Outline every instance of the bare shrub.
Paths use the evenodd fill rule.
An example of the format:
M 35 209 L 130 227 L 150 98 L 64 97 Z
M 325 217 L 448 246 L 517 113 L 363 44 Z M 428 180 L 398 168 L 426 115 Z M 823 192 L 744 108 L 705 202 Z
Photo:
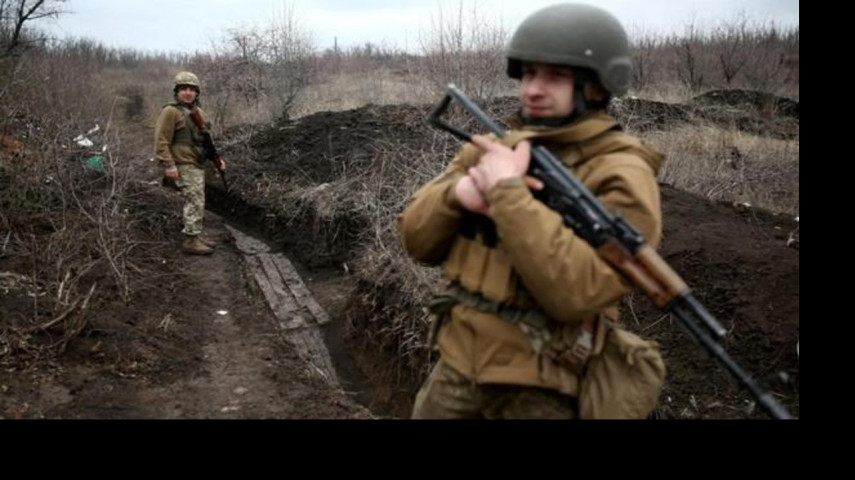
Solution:
M 85 329 L 100 304 L 117 300 L 129 303 L 134 293 L 136 280 L 148 275 L 139 233 L 150 236 L 153 231 L 145 227 L 147 214 L 130 187 L 140 173 L 139 165 L 130 160 L 139 158 L 139 139 L 117 127 L 113 119 L 118 110 L 116 97 L 111 99 L 107 88 L 92 88 L 89 95 L 74 96 L 75 92 L 84 92 L 88 84 L 72 83 L 64 86 L 70 97 L 57 100 L 50 109 L 47 100 L 58 95 L 49 76 L 45 75 L 41 93 L 25 82 L 11 86 L 18 99 L 33 99 L 26 103 L 2 103 L 4 110 L 13 114 L 2 125 L 10 148 L 0 150 L 0 231 L 4 274 L 27 279 L 18 283 L 21 288 L 4 294 L 19 315 L 0 318 L 0 362 L 14 363 L 24 359 L 36 359 L 61 353 L 71 341 Z M 44 49 L 37 53 L 29 52 L 21 75 L 37 75 L 65 66 L 65 81 L 86 82 L 86 75 L 77 69 L 86 67 Z
M 405 52 L 393 44 L 381 44 L 367 43 L 345 49 L 334 48 L 326 50 L 317 61 L 318 70 L 315 79 L 305 90 L 294 111 L 295 116 L 302 116 L 321 111 L 338 111 L 358 108 L 370 104 L 380 105 L 401 104 L 420 104 L 434 102 L 437 95 L 428 79 L 422 77 L 421 58 Z
M 713 34 L 717 44 L 717 59 L 725 85 L 730 86 L 734 80 L 746 66 L 749 60 L 748 51 L 746 47 L 752 35 L 747 18 L 741 16 L 733 23 L 726 23 L 715 28 Z
M 774 24 L 755 21 L 743 15 L 738 15 L 734 19 L 723 21 L 711 26 L 689 22 L 682 34 L 664 37 L 639 29 L 631 32 L 634 67 L 633 85 L 637 94 L 649 99 L 669 101 L 683 101 L 707 89 L 751 89 L 781 95 L 798 96 L 798 67 L 799 27 L 780 28 Z
M 398 230 L 396 217 L 404 209 L 407 199 L 420 187 L 443 170 L 449 158 L 448 144 L 441 142 L 433 144 L 430 148 L 417 150 L 391 143 L 376 145 L 378 157 L 383 159 L 383 168 L 377 169 L 365 183 L 373 200 L 373 207 L 369 211 L 369 228 L 361 239 L 362 248 L 355 262 L 354 272 L 360 280 L 358 294 L 351 300 L 353 309 L 348 319 L 350 328 L 364 336 L 362 340 L 383 348 L 401 360 L 398 376 L 406 379 L 423 378 L 431 364 L 430 352 L 426 348 L 426 333 L 430 317 L 423 308 L 442 285 L 440 270 L 416 264 L 404 251 Z M 390 186 L 393 179 L 399 188 L 392 190 Z
M 657 72 L 663 67 L 658 61 L 656 53 L 661 50 L 663 41 L 661 37 L 645 30 L 637 28 L 631 31 L 630 36 L 633 40 L 631 49 L 633 66 L 632 75 L 632 86 L 635 91 L 639 91 L 647 89 L 650 85 L 656 82 L 657 76 Z
M 214 104 L 214 123 L 223 127 L 231 124 L 254 123 L 266 123 L 280 117 L 288 118 L 297 99 L 313 77 L 316 62 L 314 45 L 310 35 L 301 26 L 293 9 L 284 5 L 281 10 L 264 29 L 247 28 L 230 30 L 225 38 L 213 47 L 213 54 L 199 56 L 192 61 L 192 68 L 204 79 L 206 95 Z
M 782 92 L 788 82 L 798 81 L 798 76 L 794 78 L 788 75 L 791 71 L 791 66 L 786 60 L 795 54 L 797 68 L 797 53 L 799 49 L 798 40 L 798 29 L 782 31 L 773 24 L 766 26 L 750 37 L 749 42 L 746 47 L 752 68 L 745 70 L 744 79 L 745 85 L 750 88 L 761 91 L 775 93 Z
M 684 35 L 672 37 L 670 44 L 676 58 L 675 64 L 677 76 L 682 84 L 692 93 L 698 93 L 705 85 L 707 74 L 710 70 L 709 54 L 707 55 L 704 47 L 709 42 L 698 26 L 693 22 L 686 26 Z
M 114 284 L 122 294 L 128 291 L 121 263 L 123 252 L 117 251 L 112 229 L 116 227 L 115 198 L 105 198 L 97 193 L 105 182 L 111 184 L 110 191 L 115 195 L 117 178 L 111 174 L 87 169 L 77 156 L 73 156 L 54 139 L 45 150 L 36 152 L 39 156 L 26 162 L 12 162 L 2 165 L 13 180 L 0 198 L 3 214 L 3 223 L 11 240 L 9 247 L 15 264 L 27 271 L 33 288 L 28 292 L 32 297 L 31 317 L 17 320 L 4 319 L 1 336 L 6 340 L 5 354 L 41 352 L 57 348 L 61 349 L 85 327 L 87 310 L 99 283 L 96 267 L 103 262 L 107 263 L 114 276 Z M 51 339 L 47 343 L 38 333 L 48 333 Z
M 508 33 L 503 25 L 491 22 L 483 13 L 484 9 L 477 2 L 467 3 L 468 9 L 464 9 L 464 1 L 458 0 L 456 9 L 446 9 L 440 2 L 436 16 L 431 19 L 431 26 L 428 31 L 420 33 L 419 40 L 423 56 L 420 67 L 424 76 L 432 82 L 435 95 L 441 93 L 448 83 L 454 83 L 476 98 L 489 98 L 507 91 L 513 83 L 506 76 L 505 46 L 508 39 Z
M 364 167 L 341 162 L 333 181 L 318 184 L 295 178 L 288 180 L 273 175 L 257 183 L 255 193 L 250 195 L 276 213 L 276 222 L 286 228 L 292 228 L 295 223 L 308 226 L 301 234 L 311 236 L 316 246 L 313 250 L 328 252 L 337 235 L 344 236 L 352 253 L 344 267 L 356 280 L 357 285 L 349 300 L 347 319 L 349 332 L 358 343 L 371 346 L 378 354 L 391 356 L 398 360 L 389 366 L 396 374 L 398 384 L 421 378 L 430 366 L 430 353 L 426 348 L 425 335 L 429 318 L 422 308 L 441 285 L 439 269 L 419 265 L 404 253 L 397 227 L 396 218 L 413 192 L 445 167 L 456 144 L 438 132 L 429 146 L 415 147 L 389 141 L 375 140 L 371 142 L 372 154 Z M 355 221 L 360 225 L 357 231 L 346 231 Z

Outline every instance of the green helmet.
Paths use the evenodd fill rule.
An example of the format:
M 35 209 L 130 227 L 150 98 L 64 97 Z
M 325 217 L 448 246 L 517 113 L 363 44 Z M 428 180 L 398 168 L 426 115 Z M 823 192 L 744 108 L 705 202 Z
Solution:
M 191 86 L 196 87 L 197 91 L 201 92 L 201 85 L 197 76 L 190 72 L 186 71 L 182 71 L 177 74 L 174 79 L 174 91 L 177 91 L 178 87 L 183 85 L 187 85 Z
M 522 77 L 522 62 L 538 62 L 589 69 L 597 74 L 603 87 L 614 95 L 621 95 L 627 91 L 631 75 L 631 61 L 627 34 L 617 19 L 603 9 L 589 5 L 568 3 L 551 6 L 540 10 L 526 18 L 516 30 L 509 44 L 507 52 L 509 77 L 518 79 Z

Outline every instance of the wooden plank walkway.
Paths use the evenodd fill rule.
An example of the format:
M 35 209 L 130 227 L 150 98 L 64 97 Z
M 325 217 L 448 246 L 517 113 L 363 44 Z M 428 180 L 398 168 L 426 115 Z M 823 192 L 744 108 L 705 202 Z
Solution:
M 285 333 L 286 337 L 294 346 L 299 354 L 324 378 L 332 385 L 338 386 L 339 382 L 320 328 L 330 322 L 329 316 L 316 301 L 302 280 L 291 262 L 282 253 L 272 253 L 266 244 L 231 227 L 227 226 L 244 258 L 250 273 L 263 293 L 279 326 Z

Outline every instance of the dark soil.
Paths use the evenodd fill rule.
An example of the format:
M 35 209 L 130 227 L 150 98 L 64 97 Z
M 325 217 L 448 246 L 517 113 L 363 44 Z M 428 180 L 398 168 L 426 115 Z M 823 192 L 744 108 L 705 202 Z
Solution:
M 687 193 L 665 186 L 662 191 L 665 226 L 661 255 L 693 288 L 695 295 L 729 332 L 722 344 L 730 355 L 754 376 L 763 387 L 771 389 L 793 415 L 799 416 L 799 360 L 795 350 L 799 334 L 799 250 L 787 247 L 788 234 L 799 226 L 792 218 L 725 204 L 713 204 Z M 624 323 L 660 342 L 669 368 L 668 379 L 659 413 L 668 416 L 696 418 L 725 418 L 764 417 L 763 413 L 752 410 L 750 394 L 738 393 L 731 380 L 678 325 L 676 319 L 666 318 L 652 308 L 646 299 L 634 298 L 632 303 L 639 322 L 634 326 L 630 308 L 624 308 Z
M 59 357 L 37 358 L 24 362 L 4 361 L 0 376 L 0 418 L 111 418 L 214 419 L 277 418 L 300 419 L 337 418 L 341 419 L 370 418 L 370 414 L 339 389 L 332 389 L 300 358 L 278 330 L 267 303 L 246 276 L 243 261 L 221 219 L 211 213 L 206 220 L 206 236 L 219 244 L 214 255 L 203 257 L 183 255 L 178 248 L 178 237 L 173 245 L 161 245 L 162 272 L 140 288 L 130 305 L 119 303 L 101 305 L 90 314 L 88 326 Z M 23 292 L 13 288 L 7 295 L 0 291 L 3 318 L 25 311 L 26 304 L 11 301 Z M 0 260 L 0 272 L 7 267 Z
M 612 111 L 619 120 L 634 131 L 644 132 L 649 130 L 671 128 L 683 123 L 707 123 L 748 133 L 782 139 L 793 139 L 799 136 L 799 103 L 789 99 L 775 96 L 762 92 L 738 90 L 713 90 L 695 97 L 687 104 L 673 104 L 633 98 L 624 98 L 614 103 Z

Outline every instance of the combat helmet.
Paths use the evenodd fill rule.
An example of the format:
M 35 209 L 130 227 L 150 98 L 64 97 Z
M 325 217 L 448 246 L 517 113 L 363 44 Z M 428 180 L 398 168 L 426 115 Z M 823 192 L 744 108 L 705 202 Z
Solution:
M 516 30 L 510 41 L 506 54 L 508 61 L 507 72 L 510 77 L 517 79 L 522 78 L 522 62 L 539 62 L 585 69 L 596 74 L 601 85 L 611 94 L 621 95 L 627 92 L 631 76 L 631 62 L 628 37 L 620 22 L 611 14 L 600 8 L 584 4 L 568 3 L 544 8 L 527 17 Z
M 177 74 L 174 79 L 174 86 L 173 91 L 177 91 L 179 86 L 186 85 L 192 86 L 196 88 L 197 92 L 201 92 L 201 85 L 197 76 L 189 71 L 182 71 Z

